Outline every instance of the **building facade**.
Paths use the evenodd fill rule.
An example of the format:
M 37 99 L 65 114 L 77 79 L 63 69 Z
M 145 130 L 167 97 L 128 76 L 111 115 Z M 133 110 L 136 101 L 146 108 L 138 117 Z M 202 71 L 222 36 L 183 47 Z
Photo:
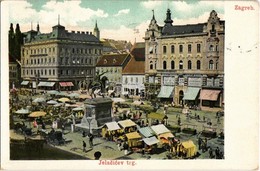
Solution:
M 110 90 L 114 90 L 117 94 L 121 94 L 122 84 L 122 72 L 126 65 L 130 59 L 130 54 L 124 53 L 126 54 L 111 54 L 103 55 L 99 61 L 96 66 L 96 71 L 98 74 L 102 74 L 102 76 L 101 80 L 106 80 L 106 89 Z
M 58 25 L 52 27 L 52 32 L 45 34 L 40 33 L 39 25 L 37 25 L 37 31 L 32 30 L 26 33 L 26 36 L 24 40 L 24 44 L 21 49 L 21 59 L 22 69 L 21 74 L 24 81 L 28 81 L 37 85 L 37 88 L 58 89 L 62 90 L 65 89 L 73 89 L 86 88 L 88 84 L 92 81 L 95 74 L 95 66 L 102 54 L 102 45 L 99 39 L 99 30 L 96 25 L 94 32 L 84 32 L 74 31 L 68 32 L 63 25 L 58 24 Z
M 146 92 L 147 98 L 157 97 L 162 100 L 173 101 L 175 104 L 180 105 L 187 104 L 214 107 L 221 107 L 223 99 L 224 87 L 224 32 L 225 22 L 218 17 L 216 11 L 212 10 L 207 21 L 204 23 L 181 25 L 173 25 L 173 21 L 171 18 L 171 12 L 168 8 L 166 15 L 166 17 L 164 26 L 159 26 L 155 18 L 154 14 L 145 35 L 145 64 Z
M 122 73 L 122 94 L 127 95 L 135 95 L 135 96 L 139 95 L 143 96 L 144 94 L 145 89 L 144 85 L 145 77 L 145 51 L 145 44 L 143 43 L 135 43 L 130 53 L 131 57 L 130 61 L 127 64 Z

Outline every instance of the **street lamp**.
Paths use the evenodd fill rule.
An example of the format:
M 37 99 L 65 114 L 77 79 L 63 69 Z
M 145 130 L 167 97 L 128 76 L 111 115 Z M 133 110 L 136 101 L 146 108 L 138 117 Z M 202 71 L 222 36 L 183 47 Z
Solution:
M 91 122 L 93 118 L 91 117 L 87 117 L 86 119 L 89 124 L 89 135 L 92 131 L 91 130 Z

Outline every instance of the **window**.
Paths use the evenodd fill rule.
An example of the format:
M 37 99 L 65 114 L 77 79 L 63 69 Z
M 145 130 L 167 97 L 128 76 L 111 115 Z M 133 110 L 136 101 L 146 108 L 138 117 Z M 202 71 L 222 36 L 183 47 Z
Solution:
M 199 59 L 197 62 L 197 68 L 199 71 L 201 67 L 201 63 Z
M 72 53 L 76 52 L 75 51 L 74 47 L 72 50 Z
M 183 62 L 182 59 L 179 63 L 179 69 L 183 69 Z
M 183 45 L 179 45 L 179 53 L 183 53 Z
M 55 58 L 53 58 L 53 63 L 55 63 Z
M 172 59 L 171 64 L 171 69 L 175 69 L 175 63 Z
M 47 75 L 47 70 L 45 68 L 44 74 Z
M 167 62 L 165 61 L 163 61 L 163 69 L 167 69 Z
M 171 47 L 171 53 L 175 53 L 175 46 L 173 44 Z
M 188 53 L 191 53 L 192 49 L 192 47 L 190 43 L 188 46 Z
M 133 77 L 130 78 L 131 82 L 132 84 L 133 82 Z
M 152 71 L 153 68 L 153 64 L 151 60 L 150 62 L 150 68 Z
M 216 66 L 215 68 L 217 71 L 218 67 L 218 62 L 216 62 Z
M 214 64 L 213 60 L 210 60 L 209 63 L 209 69 L 212 70 L 214 69 Z
M 51 70 L 49 68 L 49 75 L 51 75 Z
M 53 68 L 53 75 L 55 75 L 55 70 Z
M 167 47 L 165 46 L 163 46 L 163 52 L 164 54 L 167 53 Z
M 192 63 L 189 59 L 188 64 L 188 69 L 192 69 Z
M 210 44 L 209 51 L 214 51 L 214 47 L 215 46 L 211 45 Z
M 153 47 L 149 47 L 149 53 L 152 54 L 153 52 Z
M 138 77 L 136 77 L 136 83 L 138 83 Z
M 197 44 L 197 53 L 200 53 L 201 51 L 201 44 Z
M 128 84 L 128 80 L 129 79 L 125 78 L 125 84 Z
M 216 51 L 218 51 L 218 45 L 216 45 Z

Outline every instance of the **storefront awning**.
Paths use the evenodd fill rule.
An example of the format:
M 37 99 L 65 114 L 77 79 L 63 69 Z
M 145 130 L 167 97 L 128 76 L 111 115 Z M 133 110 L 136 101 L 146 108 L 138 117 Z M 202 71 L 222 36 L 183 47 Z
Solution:
M 143 127 L 139 129 L 138 128 L 138 132 L 145 137 L 150 137 L 154 135 L 154 134 L 153 130 L 149 127 Z
M 160 124 L 159 125 L 151 126 L 151 129 L 156 133 L 154 134 L 158 135 L 169 132 L 171 131 L 164 126 L 166 125 Z
M 45 86 L 47 82 L 39 82 L 38 87 L 43 86 Z
M 198 94 L 200 90 L 200 88 L 190 87 L 189 86 L 187 90 L 184 94 L 183 100 L 195 100 L 198 95 Z
M 221 90 L 201 90 L 200 95 L 200 99 L 204 100 L 217 101 L 220 91 Z
M 109 131 L 117 130 L 120 129 L 119 124 L 118 126 L 117 122 L 110 122 L 105 124 L 107 127 Z
M 133 132 L 125 134 L 128 140 L 129 139 L 139 139 L 140 138 L 141 139 L 142 138 L 138 132 Z
M 153 137 L 145 138 L 143 140 L 146 144 L 150 146 L 151 145 L 159 143 L 159 141 L 154 135 Z
M 21 85 L 28 85 L 29 83 L 29 81 L 23 81 L 22 80 Z
M 174 87 L 172 86 L 162 86 L 160 91 L 157 97 L 160 98 L 169 98 L 173 97 L 173 93 Z
M 136 123 L 129 119 L 127 120 L 118 121 L 118 124 L 124 128 L 129 127 L 136 126 Z
M 75 85 L 71 82 L 61 82 L 59 83 L 61 87 L 70 87 Z

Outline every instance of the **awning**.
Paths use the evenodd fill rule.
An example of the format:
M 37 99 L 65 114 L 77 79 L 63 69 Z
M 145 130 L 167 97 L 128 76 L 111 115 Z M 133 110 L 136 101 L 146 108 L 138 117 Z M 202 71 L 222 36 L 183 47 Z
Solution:
M 144 136 L 145 137 L 152 137 L 154 134 L 153 130 L 149 127 L 143 127 L 139 129 L 138 128 L 138 132 Z
M 43 86 L 45 86 L 47 82 L 39 82 L 38 87 Z
M 174 87 L 172 86 L 162 86 L 160 91 L 157 97 L 160 98 L 169 98 L 173 97 L 173 91 Z
M 143 140 L 146 144 L 150 146 L 151 145 L 159 143 L 159 141 L 154 135 L 153 137 L 145 138 Z
M 189 86 L 187 90 L 184 94 L 183 100 L 195 100 L 200 90 L 200 88 L 190 87 Z
M 192 143 L 194 142 L 190 140 L 188 141 L 182 142 L 183 147 L 187 149 L 195 147 L 194 143 Z
M 164 126 L 166 125 L 160 124 L 159 125 L 151 126 L 151 128 L 155 133 L 156 135 L 160 135 L 161 134 L 170 132 L 171 131 Z
M 141 139 L 142 138 L 138 132 L 133 132 L 125 134 L 128 140 L 129 139 Z
M 168 140 L 168 138 L 173 138 L 175 136 L 170 132 L 165 133 L 161 134 L 157 137 L 162 138 L 164 138 Z
M 46 82 L 45 86 L 48 87 L 53 87 L 55 83 L 56 82 Z
M 220 91 L 221 90 L 201 90 L 200 95 L 200 99 L 204 100 L 217 101 Z
M 153 113 L 155 112 L 148 114 L 148 118 L 155 119 L 162 120 L 166 118 L 166 115 L 165 114 L 157 113 Z
M 118 126 L 117 122 L 110 122 L 105 124 L 107 127 L 109 131 L 117 130 L 120 129 L 119 124 Z
M 22 80 L 21 85 L 28 85 L 29 83 L 29 81 L 23 81 Z
M 60 86 L 65 87 L 70 87 L 75 85 L 71 82 L 60 82 L 60 84 L 59 82 Z
M 65 87 L 67 86 L 66 82 L 60 82 L 60 84 L 59 82 L 60 86 Z
M 118 121 L 118 124 L 122 126 L 124 128 L 134 126 L 136 126 L 136 123 L 129 119 L 127 120 Z

